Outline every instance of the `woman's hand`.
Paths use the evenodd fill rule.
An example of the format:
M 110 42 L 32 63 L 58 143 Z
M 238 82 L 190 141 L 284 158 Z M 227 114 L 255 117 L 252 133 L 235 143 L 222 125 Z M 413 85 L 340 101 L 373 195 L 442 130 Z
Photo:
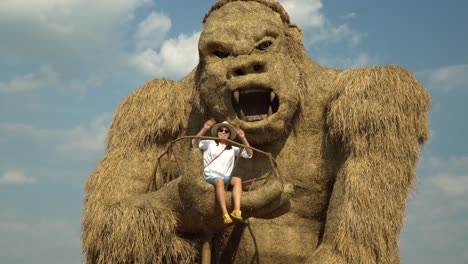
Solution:
M 217 122 L 213 117 L 211 118 L 207 121 L 204 124 L 204 129 L 209 130 L 210 130 L 213 125 L 217 123 Z
M 210 130 L 213 125 L 217 123 L 217 122 L 213 117 L 211 118 L 205 122 L 203 126 L 196 136 L 199 137 L 203 136 L 206 132 Z M 198 148 L 198 146 L 200 139 L 198 138 L 194 138 L 192 141 L 192 147 L 194 148 Z
M 241 138 L 245 138 L 245 134 L 244 132 L 240 127 L 236 126 L 235 128 L 237 135 Z
M 250 147 L 250 145 L 247 139 L 243 130 L 238 126 L 236 126 L 235 129 L 237 134 L 240 138 L 243 144 L 247 146 L 248 147 Z M 251 157 L 253 154 L 253 152 L 251 148 L 246 148 L 246 150 L 249 156 Z

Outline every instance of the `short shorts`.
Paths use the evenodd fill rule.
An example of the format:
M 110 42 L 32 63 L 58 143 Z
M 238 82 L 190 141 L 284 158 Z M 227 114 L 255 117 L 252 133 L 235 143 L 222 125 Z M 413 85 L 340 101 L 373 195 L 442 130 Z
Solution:
M 211 177 L 206 178 L 205 176 L 205 181 L 211 184 L 214 184 L 215 180 L 218 179 L 218 178 L 223 180 L 225 185 L 227 185 L 229 182 L 229 177 L 215 177 L 211 176 L 213 177 Z

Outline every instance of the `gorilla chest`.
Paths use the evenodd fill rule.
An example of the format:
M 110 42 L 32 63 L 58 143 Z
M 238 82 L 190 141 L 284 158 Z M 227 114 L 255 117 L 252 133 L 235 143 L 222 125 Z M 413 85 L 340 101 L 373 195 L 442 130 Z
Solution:
M 335 177 L 334 162 L 333 157 L 328 154 L 329 151 L 324 147 L 322 132 L 305 136 L 291 136 L 284 141 L 274 145 L 274 144 L 263 149 L 274 156 L 280 175 L 286 183 L 292 184 L 294 187 L 293 205 L 292 210 L 304 216 L 310 217 L 319 216 L 323 214 L 331 192 L 331 187 Z M 266 176 L 271 170 L 272 164 L 266 156 L 255 153 L 251 160 L 240 160 L 237 165 L 233 175 L 240 176 L 245 180 Z
M 291 211 L 305 217 L 320 218 L 324 217 L 330 196 L 335 176 L 334 162 L 333 157 L 329 156 L 322 139 L 322 133 L 318 133 L 312 135 L 300 137 L 292 138 L 286 143 L 284 148 L 277 158 L 277 161 L 281 171 L 282 176 L 286 181 L 294 186 L 294 194 L 292 198 L 292 206 Z

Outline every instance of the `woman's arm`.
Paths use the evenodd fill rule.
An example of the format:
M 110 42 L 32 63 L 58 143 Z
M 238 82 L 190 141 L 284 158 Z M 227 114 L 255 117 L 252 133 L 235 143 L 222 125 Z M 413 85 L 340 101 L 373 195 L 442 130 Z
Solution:
M 215 119 L 213 117 L 204 123 L 204 125 L 201 129 L 196 136 L 198 136 L 196 137 L 202 136 L 208 131 L 209 131 L 212 126 L 217 123 Z M 194 138 L 192 141 L 192 147 L 194 148 L 198 148 L 200 139 L 198 138 Z
M 236 130 L 237 134 L 240 138 L 242 142 L 242 144 L 246 145 L 246 146 L 250 147 L 250 145 L 247 139 L 243 130 L 237 127 L 236 126 Z M 246 151 L 249 157 L 251 157 L 253 156 L 253 152 L 251 148 L 245 148 Z

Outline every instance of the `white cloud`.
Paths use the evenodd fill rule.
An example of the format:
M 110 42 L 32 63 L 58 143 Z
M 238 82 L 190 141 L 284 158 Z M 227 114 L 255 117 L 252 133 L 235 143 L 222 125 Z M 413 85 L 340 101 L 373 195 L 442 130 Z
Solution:
M 158 52 L 152 49 L 147 49 L 134 55 L 130 60 L 133 65 L 142 72 L 152 77 L 169 76 L 175 78 L 179 78 L 189 73 L 198 64 L 198 40 L 201 32 L 194 32 L 191 36 L 187 36 L 184 34 L 179 35 L 176 39 L 169 39 L 164 42 Z
M 22 19 L 28 22 L 34 22 L 38 26 L 44 26 L 49 30 L 67 34 L 75 33 L 80 30 L 93 30 L 92 28 L 86 29 L 81 27 L 90 23 L 97 22 L 96 26 L 114 24 L 115 21 L 119 21 L 124 17 L 132 13 L 137 8 L 145 4 L 151 3 L 153 0 L 121 0 L 117 1 L 109 0 L 101 0 L 97 1 L 91 0 L 37 0 L 33 1 L 25 0 L 4 0 L 0 2 L 0 14 L 9 18 L 17 20 Z
M 350 12 L 352 13 L 349 13 L 344 16 L 343 17 L 343 18 L 348 20 L 352 20 L 357 18 L 357 14 L 354 12 Z
M 468 210 L 468 177 L 466 173 L 468 169 L 468 156 L 459 156 L 457 157 L 445 158 L 429 157 L 422 160 L 416 191 L 409 200 L 408 209 L 407 224 L 401 240 L 402 262 L 407 263 L 440 263 L 449 261 L 451 263 L 466 263 L 467 257 L 464 253 L 466 249 L 466 237 L 468 237 L 468 222 L 465 217 Z M 418 247 L 410 246 L 418 243 Z
M 290 16 L 293 23 L 296 23 L 305 29 L 306 28 L 322 28 L 325 23 L 325 18 L 321 12 L 321 8 L 323 7 L 321 0 L 282 0 L 284 1 L 279 1 Z
M 78 79 L 74 77 L 70 79 L 66 79 L 63 75 L 58 72 L 50 65 L 43 65 L 35 73 L 28 73 L 15 77 L 9 81 L 0 82 L 0 93 L 16 93 L 36 91 L 44 89 L 54 89 L 60 92 L 65 93 L 83 94 L 91 87 L 97 87 L 101 85 L 101 80 L 97 76 L 92 74 L 84 80 Z
M 114 65 L 118 61 L 125 58 L 126 32 L 129 28 L 135 12 L 139 7 L 152 2 L 152 0 L 121 0 L 117 1 L 109 0 L 36 0 L 32 1 L 26 0 L 1 0 L 0 5 L 0 34 L 2 38 L 2 44 L 0 48 L 0 57 L 30 65 L 31 62 L 40 61 L 59 67 L 58 65 L 70 67 L 78 66 L 84 62 L 90 63 L 104 63 L 108 65 Z
M 80 225 L 79 221 L 56 218 L 47 218 L 38 216 L 30 215 L 13 210 L 2 208 L 2 214 L 0 214 L 0 253 L 1 259 L 17 260 L 15 263 L 36 263 L 40 264 L 44 263 L 83 263 L 80 247 Z
M 364 67 L 366 66 L 378 64 L 376 59 L 371 57 L 369 54 L 365 53 L 359 53 L 352 57 L 345 57 L 333 56 L 333 58 L 329 57 L 317 57 L 316 61 L 322 65 L 339 68 L 341 69 L 354 68 Z
M 143 50 L 149 48 L 155 48 L 159 46 L 165 38 L 166 34 L 171 28 L 171 21 L 169 17 L 164 14 L 152 12 L 147 18 L 139 23 L 137 31 L 135 35 L 136 43 L 138 50 Z
M 361 53 L 357 55 L 354 60 L 350 63 L 349 67 L 363 67 L 369 65 L 371 60 L 370 56 L 366 53 Z
M 346 23 L 336 27 L 332 25 L 327 25 L 312 32 L 311 37 L 307 41 L 310 45 L 321 42 L 330 43 L 346 43 L 352 47 L 356 47 L 360 42 L 363 36 L 363 34 L 356 32 L 350 28 Z
M 66 156 L 71 158 L 86 159 L 90 156 L 95 157 L 103 154 L 106 147 L 106 142 L 108 127 L 110 121 L 111 115 L 107 113 L 104 113 L 94 118 L 90 124 L 86 126 L 79 126 L 69 130 L 64 131 L 63 134 L 62 140 L 57 147 L 58 151 Z
M 442 175 L 437 175 L 433 178 L 431 180 L 432 183 L 440 189 L 444 191 L 449 194 L 459 195 L 462 194 L 468 194 L 468 176 L 461 175 L 440 174 Z
M 58 73 L 49 65 L 44 65 L 35 73 L 28 73 L 21 76 L 17 76 L 8 82 L 0 82 L 0 92 L 26 92 L 30 91 L 37 90 L 45 86 L 49 86 L 58 83 Z
M 428 169 L 433 173 L 427 179 L 428 182 L 440 192 L 441 191 L 448 195 L 465 195 L 468 199 L 468 175 L 466 174 L 468 171 L 468 156 L 455 156 L 444 159 L 433 157 L 429 158 L 427 163 Z
M 363 36 L 364 35 L 350 28 L 348 24 L 344 24 L 336 26 L 324 16 L 321 10 L 323 5 L 321 0 L 285 0 L 280 2 L 291 17 L 292 22 L 297 24 L 306 32 L 309 37 L 304 41 L 307 45 L 311 45 L 322 42 L 327 43 L 346 43 L 352 47 L 358 46 Z M 350 13 L 345 16 L 348 20 L 357 17 L 357 13 Z
M 12 123 L 0 123 L 0 136 L 1 140 L 6 141 L 14 137 L 18 137 L 29 138 L 35 140 L 53 140 L 58 138 L 59 132 L 54 130 L 37 128 L 31 126 L 26 124 Z
M 431 170 L 440 170 L 445 168 L 445 169 L 449 168 L 451 170 L 457 169 L 456 170 L 468 171 L 468 156 L 453 156 L 445 159 L 443 159 L 435 157 L 430 157 L 429 160 L 429 165 L 431 166 Z
M 18 169 L 10 169 L 3 173 L 3 174 L 0 178 L 0 185 L 14 185 L 31 184 L 36 182 L 36 178 L 26 176 L 24 172 L 22 170 Z
M 450 91 L 460 89 L 468 89 L 468 64 L 461 64 L 457 65 L 450 65 L 435 69 L 419 73 L 417 74 L 428 80 L 428 88 L 435 91 L 435 90 Z
M 0 124 L 0 138 L 8 140 L 17 137 L 26 138 L 38 141 L 46 141 L 51 143 L 51 146 L 60 156 L 75 160 L 95 159 L 103 154 L 106 146 L 106 139 L 111 117 L 110 113 L 103 113 L 93 118 L 89 124 L 83 125 L 79 125 L 73 128 L 67 129 L 44 129 L 35 127 L 25 124 Z

